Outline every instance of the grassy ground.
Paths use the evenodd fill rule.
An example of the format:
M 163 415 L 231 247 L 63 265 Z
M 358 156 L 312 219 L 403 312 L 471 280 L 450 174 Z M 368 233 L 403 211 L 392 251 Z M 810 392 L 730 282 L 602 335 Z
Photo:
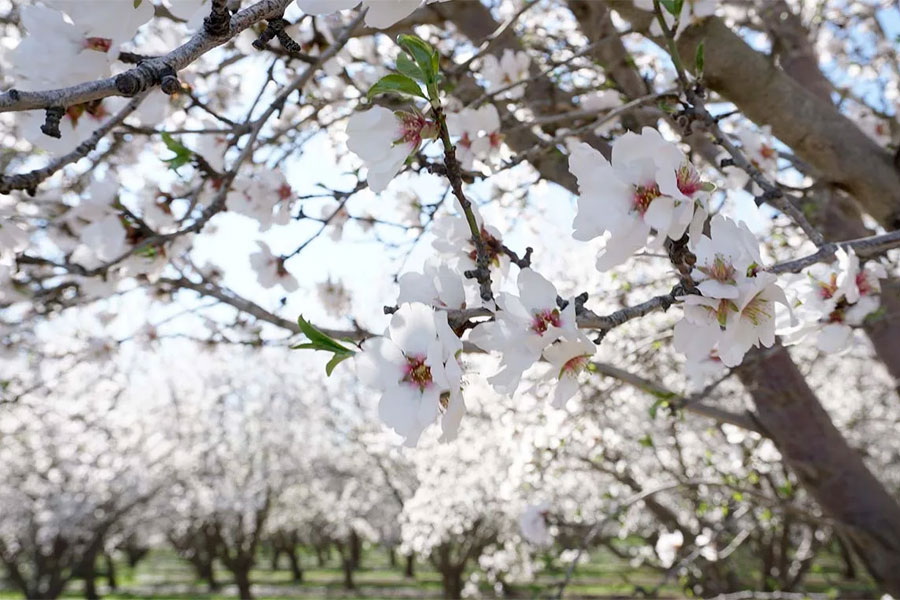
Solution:
M 293 582 L 284 556 L 279 570 L 270 570 L 270 557 L 263 555 L 250 575 L 257 600 L 295 598 L 307 599 L 318 598 L 364 599 L 441 598 L 440 576 L 426 563 L 418 563 L 414 580 L 403 577 L 402 564 L 391 568 L 386 554 L 376 549 L 365 552 L 361 569 L 354 574 L 357 590 L 349 591 L 343 589 L 343 574 L 335 556 L 323 567 L 318 567 L 313 556 L 303 555 L 304 581 L 300 584 Z M 236 598 L 236 592 L 228 572 L 219 568 L 215 574 L 223 585 L 220 591 L 210 594 L 203 582 L 197 580 L 191 567 L 168 550 L 157 550 L 152 552 L 132 570 L 124 563 L 116 564 L 119 589 L 115 592 L 110 591 L 103 576 L 98 577 L 97 584 L 101 595 L 109 600 L 130 600 L 156 598 L 179 600 L 195 599 L 214 600 Z M 635 597 L 638 589 L 654 589 L 662 580 L 660 573 L 648 568 L 634 568 L 611 554 L 602 551 L 592 554 L 590 563 L 580 566 L 567 589 L 565 598 L 587 600 Z M 825 593 L 832 596 L 871 597 L 871 588 L 867 582 L 851 583 L 841 580 L 838 593 L 839 565 L 833 561 L 825 560 L 815 566 L 807 579 L 807 591 Z M 545 573 L 532 585 L 518 590 L 520 598 L 543 598 L 552 593 L 554 583 L 560 580 L 561 573 Z M 677 581 L 671 581 L 659 589 L 657 598 L 684 598 Z M 82 581 L 72 581 L 64 597 L 83 597 Z M 22 598 L 14 591 L 3 587 L 0 581 L 0 599 Z

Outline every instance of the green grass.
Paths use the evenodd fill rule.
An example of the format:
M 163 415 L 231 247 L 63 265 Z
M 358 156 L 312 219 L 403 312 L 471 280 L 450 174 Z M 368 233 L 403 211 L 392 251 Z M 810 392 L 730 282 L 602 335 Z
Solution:
M 386 553 L 376 549 L 367 549 L 363 556 L 361 568 L 353 574 L 358 590 L 350 592 L 343 589 L 343 574 L 336 554 L 323 566 L 318 566 L 314 555 L 304 553 L 301 558 L 305 581 L 298 584 L 293 581 L 284 556 L 277 571 L 270 570 L 271 557 L 262 553 L 250 576 L 257 600 L 270 600 L 328 598 L 356 599 L 441 598 L 441 577 L 427 562 L 417 562 L 415 580 L 403 577 L 401 560 L 396 567 L 390 567 Z M 165 598 L 176 600 L 200 599 L 205 600 L 234 599 L 236 594 L 231 575 L 218 564 L 215 575 L 223 588 L 215 593 L 208 593 L 206 583 L 197 580 L 191 567 L 167 548 L 151 551 L 133 570 L 124 561 L 116 564 L 119 590 L 112 594 L 102 573 L 97 579 L 98 591 L 107 600 L 137 600 Z M 566 598 L 583 600 L 635 597 L 637 587 L 653 589 L 663 580 L 659 571 L 646 567 L 635 568 L 607 551 L 601 550 L 592 553 L 590 562 L 579 566 L 567 588 Z M 826 555 L 805 579 L 806 592 L 831 592 L 839 588 L 841 592 L 859 597 L 873 589 L 868 581 L 847 582 L 840 577 L 840 562 Z M 521 598 L 546 597 L 563 575 L 560 571 L 540 573 L 534 583 L 518 588 Z M 685 598 L 684 594 L 676 578 L 672 578 L 658 590 L 658 598 Z M 83 582 L 75 579 L 67 588 L 64 598 L 83 598 Z M 4 588 L 0 580 L 0 600 L 22 598 L 15 590 Z M 101 561 L 97 567 L 101 574 L 104 566 Z

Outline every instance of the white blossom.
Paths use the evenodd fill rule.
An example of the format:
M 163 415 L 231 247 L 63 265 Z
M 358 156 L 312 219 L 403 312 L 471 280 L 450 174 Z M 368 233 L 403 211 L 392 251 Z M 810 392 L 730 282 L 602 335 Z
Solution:
M 547 517 L 549 506 L 545 503 L 534 505 L 528 505 L 519 518 L 519 525 L 521 533 L 524 539 L 530 543 L 540 547 L 552 545 L 553 537 L 549 529 L 547 522 Z
M 465 307 L 466 303 L 465 293 L 460 275 L 447 266 L 433 262 L 428 262 L 424 267 L 422 273 L 412 272 L 405 273 L 398 278 L 399 290 L 398 304 L 418 302 L 438 308 L 461 309 Z
M 664 531 L 660 534 L 656 543 L 655 548 L 657 554 L 663 567 L 668 568 L 674 564 L 676 556 L 683 544 L 684 540 L 682 532 L 678 530 L 672 532 Z
M 524 371 L 533 365 L 548 346 L 564 335 L 575 337 L 576 333 L 575 309 L 574 302 L 569 302 L 563 310 L 557 305 L 557 292 L 553 284 L 530 268 L 525 268 L 520 271 L 517 282 L 519 294 L 499 293 L 496 301 L 499 308 L 494 320 L 479 324 L 470 333 L 470 341 L 484 350 L 499 352 L 501 356 L 501 370 L 488 379 L 500 393 L 515 394 Z
M 655 129 L 645 127 L 640 135 L 629 132 L 616 139 L 612 148 L 612 161 L 607 161 L 599 151 L 584 143 L 577 145 L 570 156 L 569 169 L 577 177 L 579 188 L 578 212 L 573 223 L 575 239 L 586 241 L 599 236 L 608 231 L 610 235 L 605 248 L 597 258 L 597 269 L 604 271 L 622 263 L 646 244 L 648 235 L 654 230 L 658 233 L 651 247 L 661 247 L 666 238 L 679 239 L 693 222 L 695 202 L 702 206 L 705 199 L 704 186 L 697 173 L 677 146 L 663 139 Z M 705 211 L 698 210 L 699 216 L 705 216 Z
M 328 314 L 334 317 L 345 317 L 350 313 L 351 307 L 351 296 L 350 292 L 340 280 L 334 281 L 330 278 L 317 284 L 317 291 L 319 299 Z
M 382 29 L 388 27 L 412 14 L 418 8 L 427 2 L 432 2 L 436 0 L 362 0 L 362 8 L 368 11 L 365 18 L 366 24 L 371 27 Z M 316 15 L 323 15 L 352 8 L 360 4 L 360 0 L 297 0 L 298 6 L 306 13 Z
M 257 241 L 258 251 L 250 255 L 250 266 L 256 272 L 258 283 L 267 290 L 279 284 L 286 292 L 293 292 L 297 290 L 299 285 L 295 277 L 286 269 L 283 258 L 273 254 L 267 244 L 261 241 Z
M 443 413 L 442 426 L 446 440 L 455 437 L 464 406 L 460 390 L 462 371 L 456 359 L 457 354 L 462 348 L 462 343 L 449 327 L 446 314 L 419 303 L 403 305 L 393 314 L 385 336 L 368 339 L 356 359 L 359 377 L 366 384 L 381 391 L 379 415 L 383 422 L 403 437 L 406 445 L 415 446 L 424 430 Z
M 395 113 L 383 107 L 376 106 L 367 110 L 354 113 L 347 122 L 347 147 L 362 159 L 368 169 L 367 180 L 372 191 L 377 193 L 383 191 L 391 180 L 399 173 L 409 155 L 416 151 L 422 141 L 423 129 L 430 126 L 422 115 L 411 113 Z
M 552 403 L 555 408 L 564 408 L 568 400 L 577 393 L 579 386 L 578 375 L 587 368 L 591 358 L 596 353 L 596 345 L 583 333 L 579 332 L 575 333 L 567 332 L 563 338 L 543 350 L 543 357 L 552 365 L 553 371 L 549 374 L 557 380 Z
M 848 251 L 841 248 L 836 253 L 836 260 L 830 264 L 816 264 L 805 270 L 792 290 L 797 297 L 793 304 L 799 322 L 779 329 L 788 343 L 797 343 L 811 335 L 815 335 L 817 348 L 828 353 L 838 353 L 847 349 L 853 341 L 853 328 L 861 326 L 867 317 L 880 308 L 880 280 L 888 275 L 884 266 L 872 260 L 861 267 L 859 259 L 851 247 Z
M 488 164 L 492 163 L 499 154 L 502 144 L 502 135 L 500 131 L 500 119 L 496 107 L 492 104 L 486 104 L 476 109 L 467 108 L 457 113 L 452 113 L 447 116 L 448 128 L 451 136 L 458 137 L 456 143 L 457 157 L 465 170 L 472 170 L 475 160 Z
M 526 52 L 509 49 L 505 49 L 502 55 L 499 59 L 491 53 L 485 56 L 482 63 L 481 74 L 487 83 L 487 92 L 492 93 L 518 82 L 527 79 L 529 75 L 530 57 Z M 502 93 L 501 97 L 512 99 L 520 99 L 525 93 L 525 84 L 514 86 Z

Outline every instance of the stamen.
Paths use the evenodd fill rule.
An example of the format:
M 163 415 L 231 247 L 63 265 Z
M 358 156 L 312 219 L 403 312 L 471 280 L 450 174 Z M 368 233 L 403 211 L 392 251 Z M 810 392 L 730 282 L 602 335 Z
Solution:
M 407 364 L 405 368 L 405 374 L 402 381 L 407 382 L 419 388 L 420 391 L 423 391 L 433 383 L 432 375 L 429 366 L 425 364 L 425 357 L 406 356 Z

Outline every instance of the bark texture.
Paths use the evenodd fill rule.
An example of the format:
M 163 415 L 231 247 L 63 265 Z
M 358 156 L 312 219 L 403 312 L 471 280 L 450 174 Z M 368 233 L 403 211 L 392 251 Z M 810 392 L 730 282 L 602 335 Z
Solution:
M 738 370 L 739 377 L 753 397 L 759 423 L 780 450 L 784 459 L 825 512 L 839 523 L 842 532 L 875 579 L 892 595 L 900 594 L 900 506 L 868 469 L 859 454 L 851 448 L 837 429 L 784 348 L 777 345 L 774 349 L 749 352 L 744 363 Z M 758 360 L 760 353 L 767 354 L 766 360 Z

